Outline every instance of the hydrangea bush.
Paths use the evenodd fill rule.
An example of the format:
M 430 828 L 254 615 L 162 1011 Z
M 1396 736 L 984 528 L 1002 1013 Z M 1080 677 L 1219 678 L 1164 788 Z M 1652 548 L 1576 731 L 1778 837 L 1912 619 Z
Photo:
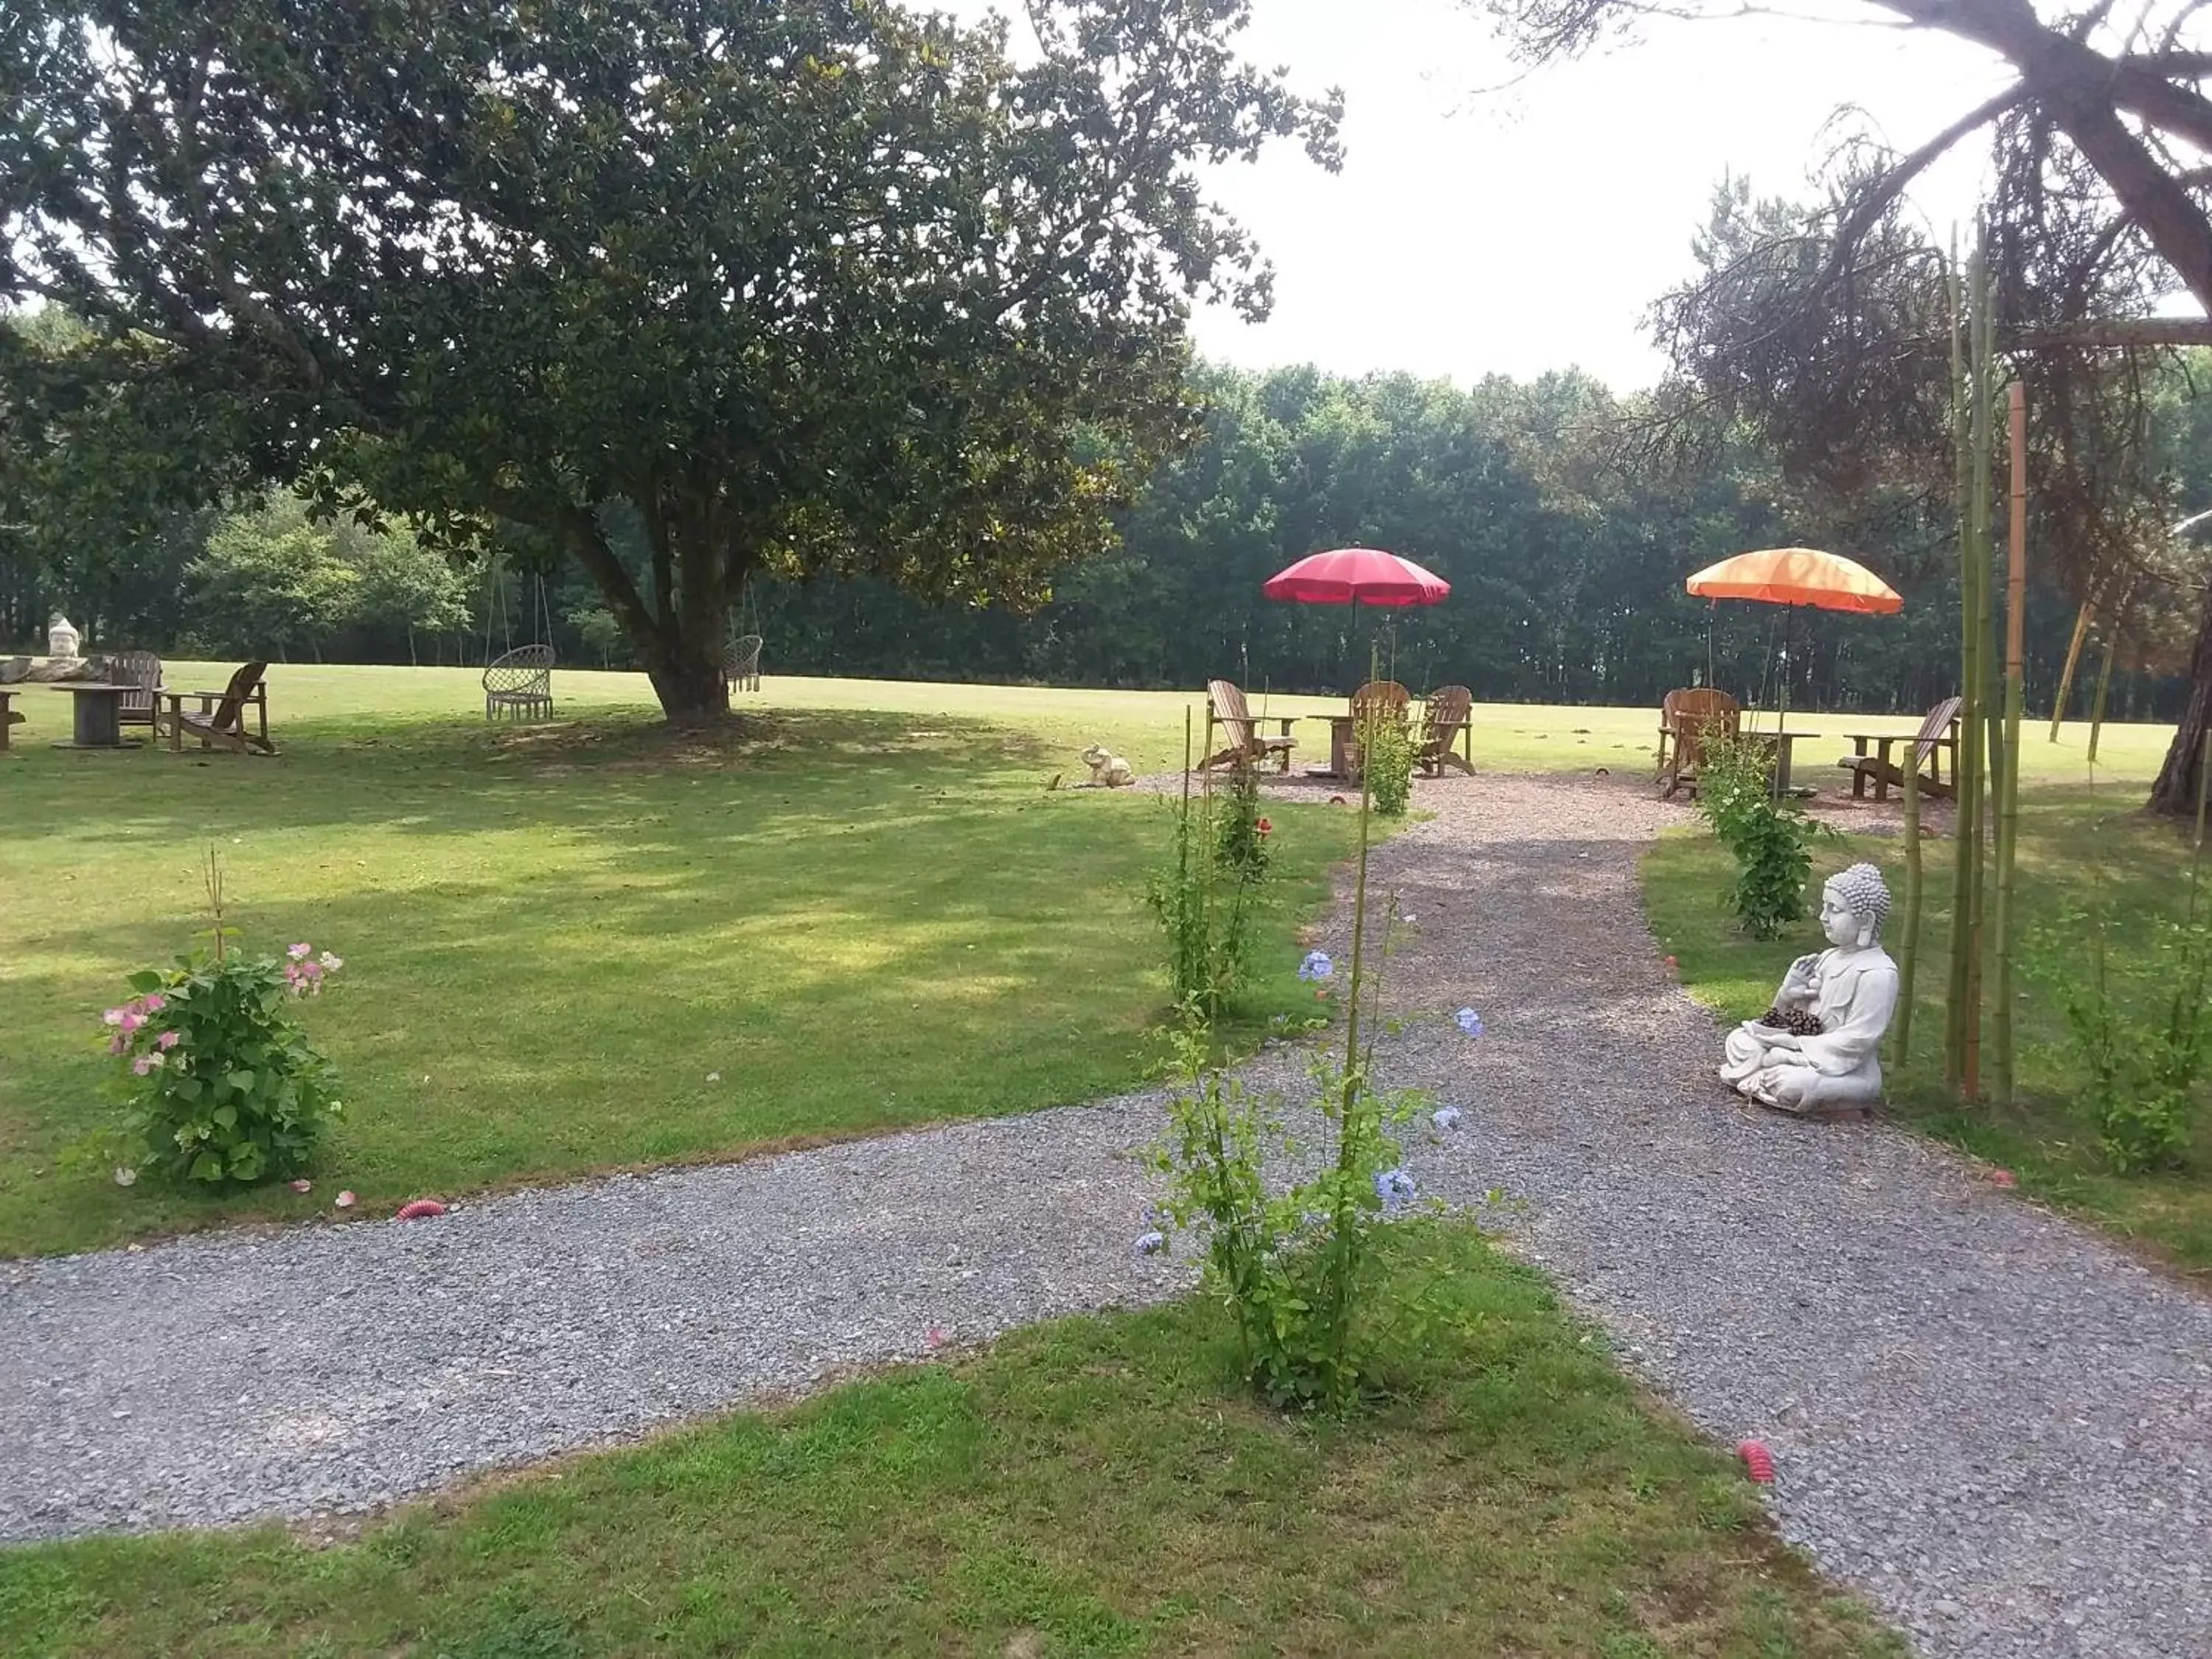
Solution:
M 293 1019 L 289 1005 L 319 994 L 344 966 L 342 957 L 295 943 L 282 960 L 226 952 L 219 923 L 214 953 L 183 957 L 170 969 L 142 971 L 128 979 L 133 999 L 102 1015 L 106 1052 L 120 1062 L 125 1073 L 118 1182 L 129 1185 L 143 1169 L 193 1182 L 241 1185 L 293 1176 L 303 1166 L 325 1122 L 341 1110 L 333 1071 Z

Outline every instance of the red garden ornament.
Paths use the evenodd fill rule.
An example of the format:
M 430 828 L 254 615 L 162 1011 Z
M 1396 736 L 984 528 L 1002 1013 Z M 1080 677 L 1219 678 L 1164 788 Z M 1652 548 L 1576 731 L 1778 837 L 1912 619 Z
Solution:
M 447 1213 L 447 1207 L 438 1200 L 428 1199 L 419 1199 L 403 1206 L 396 1213 L 397 1218 L 407 1220 L 440 1217 Z
M 1755 1483 L 1765 1485 L 1772 1483 L 1775 1478 L 1775 1468 L 1771 1454 L 1763 1443 L 1756 1439 L 1746 1439 L 1740 1443 L 1738 1450 L 1749 1477 Z
M 2008 1170 L 1996 1167 L 1989 1172 L 1988 1178 L 1991 1184 L 2002 1188 L 2015 1188 L 2018 1183 L 2016 1174 Z

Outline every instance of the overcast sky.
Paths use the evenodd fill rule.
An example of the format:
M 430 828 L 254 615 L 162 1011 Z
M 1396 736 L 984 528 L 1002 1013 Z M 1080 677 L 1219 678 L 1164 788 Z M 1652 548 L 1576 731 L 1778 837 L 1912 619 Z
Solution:
M 1278 270 L 1274 315 L 1255 328 L 1226 313 L 1200 317 L 1196 335 L 1206 354 L 1251 367 L 1308 361 L 1345 373 L 1401 369 L 1466 383 L 1493 371 L 1521 377 L 1577 364 L 1621 389 L 1650 384 L 1661 368 L 1641 323 L 1650 300 L 1692 270 L 1688 244 L 1723 173 L 1746 173 L 1761 194 L 1801 194 L 1835 106 L 1856 103 L 1899 148 L 1911 148 L 2005 83 L 1992 59 L 1946 37 L 1871 25 L 1883 13 L 1850 0 L 1815 0 L 1815 9 L 1856 23 L 1756 18 L 1716 23 L 1654 23 L 1645 40 L 1486 93 L 1514 73 L 1483 25 L 1448 0 L 1257 0 L 1247 56 L 1289 68 L 1300 89 L 1345 88 L 1346 167 L 1332 178 L 1291 149 L 1219 176 L 1218 196 L 1254 230 Z M 1918 208 L 1942 235 L 1973 209 L 1985 147 L 1969 140 L 1962 160 L 1918 192 Z

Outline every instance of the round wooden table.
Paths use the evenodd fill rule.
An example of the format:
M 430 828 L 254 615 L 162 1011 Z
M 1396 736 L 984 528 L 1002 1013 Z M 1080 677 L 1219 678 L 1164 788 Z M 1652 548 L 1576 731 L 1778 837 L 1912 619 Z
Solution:
M 116 749 L 140 747 L 137 740 L 123 738 L 119 726 L 122 695 L 139 688 L 131 685 L 85 681 L 49 682 L 51 689 L 74 695 L 73 741 L 53 745 L 64 749 Z

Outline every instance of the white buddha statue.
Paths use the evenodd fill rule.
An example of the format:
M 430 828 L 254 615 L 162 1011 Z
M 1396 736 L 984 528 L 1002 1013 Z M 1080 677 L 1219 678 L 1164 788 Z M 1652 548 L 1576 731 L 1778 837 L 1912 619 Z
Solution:
M 75 661 L 78 657 L 81 635 L 64 617 L 58 615 L 50 623 L 48 632 L 48 658 L 57 661 Z
M 1887 884 L 1876 866 L 1863 862 L 1840 872 L 1824 884 L 1820 922 L 1832 949 L 1797 958 L 1786 975 L 1770 1015 L 1795 1015 L 1804 1033 L 1759 1021 L 1747 1022 L 1729 1035 L 1720 1078 L 1749 1099 L 1788 1112 L 1809 1117 L 1862 1112 L 1880 1102 L 1882 1079 L 1877 1052 L 1897 1004 L 1899 975 L 1894 961 L 1880 947 L 1879 934 L 1891 903 Z

